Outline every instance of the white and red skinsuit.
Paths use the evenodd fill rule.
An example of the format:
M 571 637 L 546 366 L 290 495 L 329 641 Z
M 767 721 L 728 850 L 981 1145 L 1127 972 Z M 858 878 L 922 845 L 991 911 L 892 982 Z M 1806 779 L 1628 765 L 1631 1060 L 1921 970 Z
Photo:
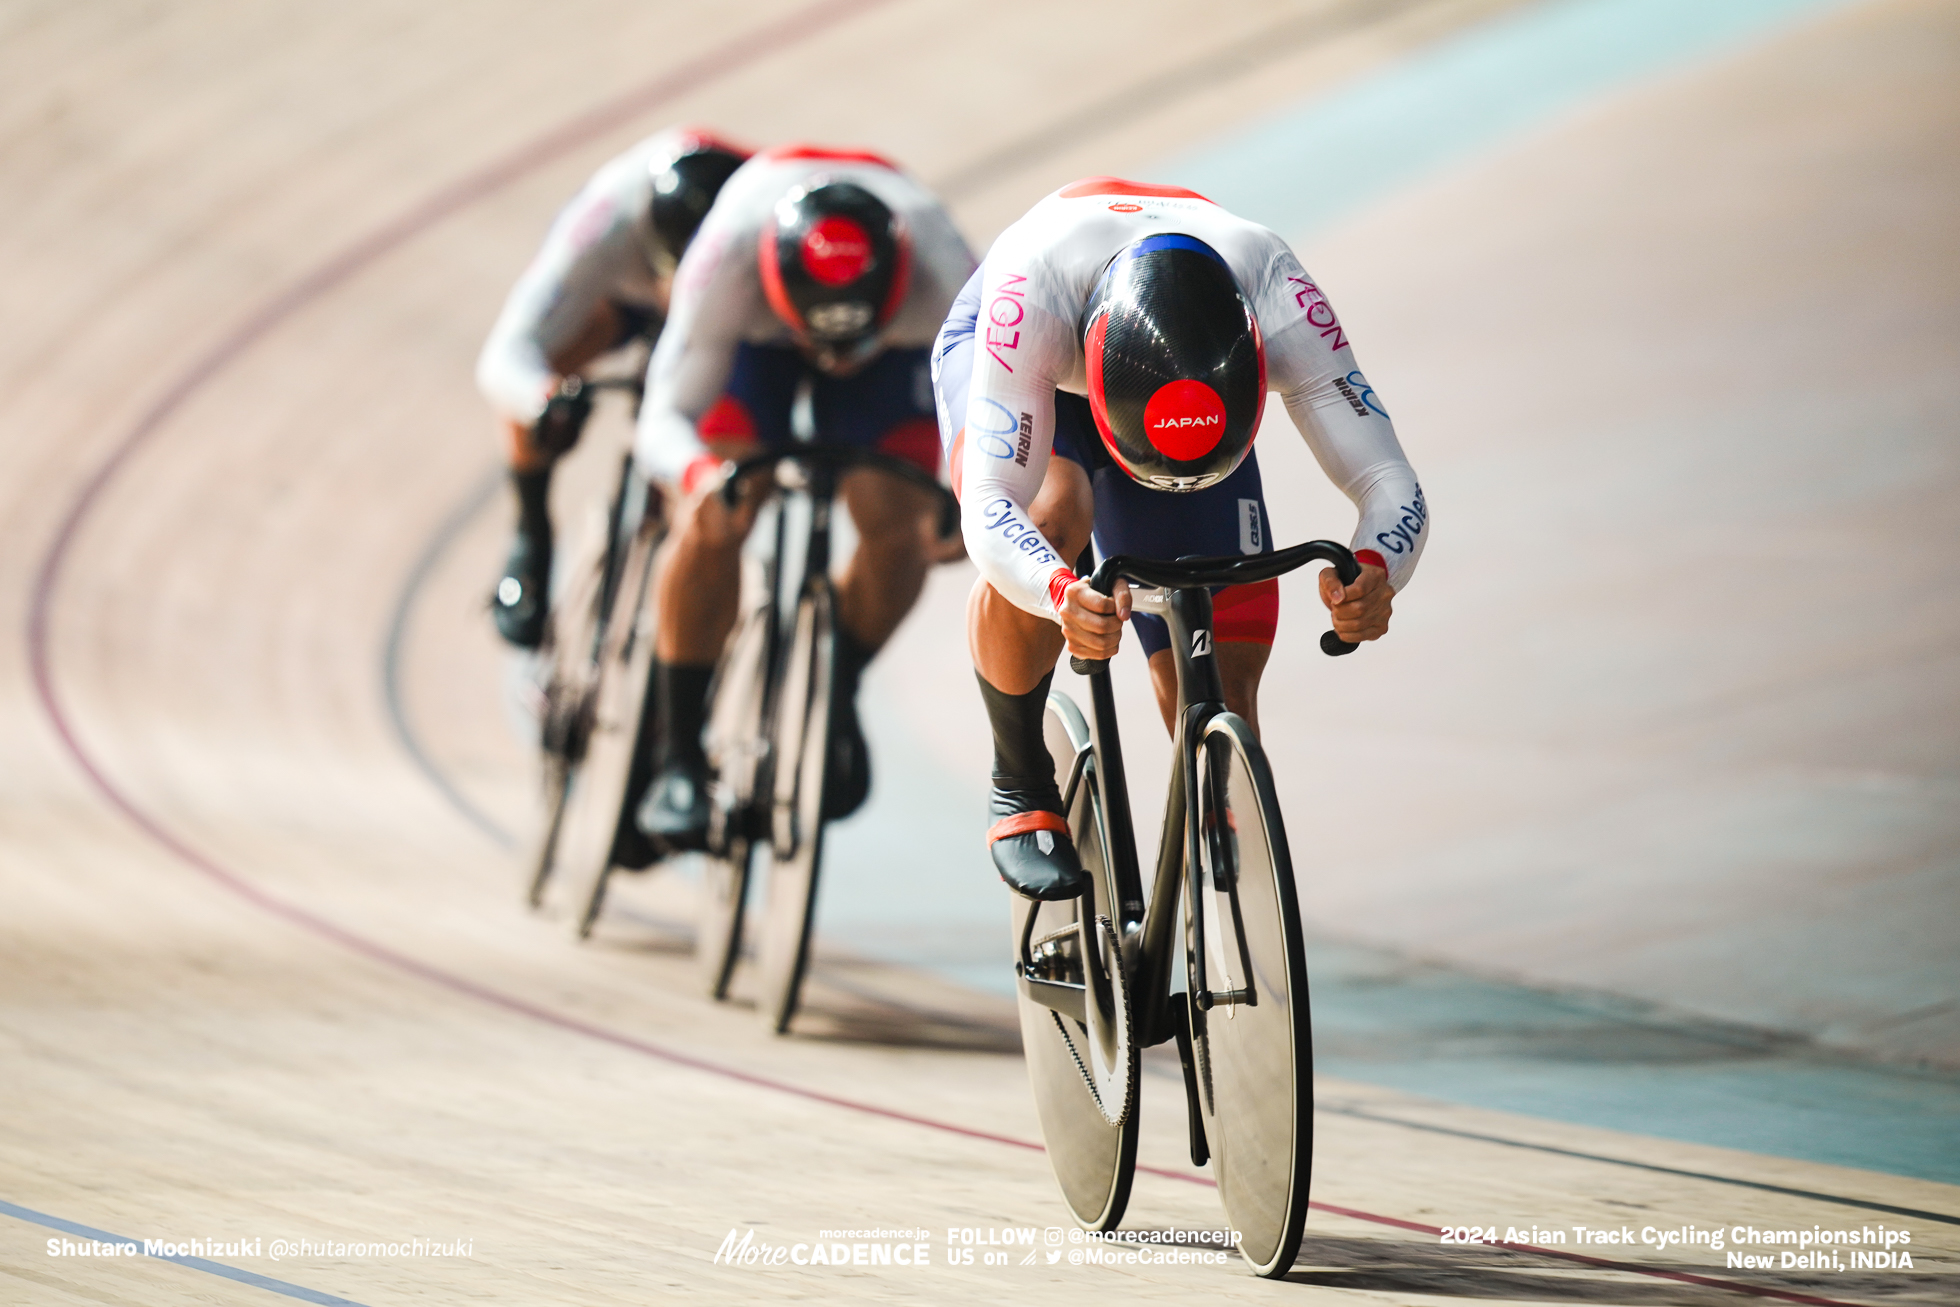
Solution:
M 982 574 L 1004 597 L 1029 612 L 1054 618 L 1061 588 L 1073 577 L 1069 563 L 1033 526 L 1027 511 L 1043 481 L 1052 449 L 1055 390 L 1086 394 L 1086 370 L 1077 320 L 1110 258 L 1133 241 L 1151 234 L 1182 233 L 1203 241 L 1224 258 L 1256 317 L 1264 342 L 1267 377 L 1325 473 L 1360 510 L 1352 547 L 1380 558 L 1395 589 L 1407 585 L 1426 540 L 1427 510 L 1420 487 L 1380 401 L 1360 371 L 1345 329 L 1323 293 L 1280 237 L 1186 190 L 1094 177 L 1050 194 L 999 236 L 980 268 L 977 303 L 957 303 L 934 357 L 942 432 L 962 505 L 965 543 Z M 941 376 L 940 366 L 962 329 L 975 333 L 969 377 Z M 981 433 L 1012 429 L 1018 434 L 1032 423 L 1024 462 L 1020 440 L 984 440 Z M 1180 495 L 1165 493 L 1164 511 L 1174 511 Z

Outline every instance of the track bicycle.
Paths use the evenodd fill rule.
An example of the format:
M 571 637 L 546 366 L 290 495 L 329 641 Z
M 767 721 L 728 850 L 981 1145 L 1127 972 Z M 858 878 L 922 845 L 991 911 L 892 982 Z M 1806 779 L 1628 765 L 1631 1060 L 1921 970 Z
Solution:
M 1063 808 L 1091 889 L 1079 899 L 1040 903 L 1014 896 L 1015 976 L 1024 1046 L 1047 1149 L 1066 1200 L 1079 1223 L 1092 1231 L 1115 1229 L 1127 1204 L 1136 1163 L 1140 1049 L 1175 1039 L 1182 1064 L 1192 1165 L 1213 1163 L 1223 1204 L 1246 1259 L 1260 1276 L 1285 1275 L 1298 1252 L 1306 1216 L 1312 1152 L 1311 1041 L 1302 935 L 1287 837 L 1266 755 L 1245 720 L 1226 709 L 1213 644 L 1211 587 L 1270 580 L 1314 561 L 1330 562 L 1345 585 L 1360 575 L 1352 554 L 1338 543 L 1316 540 L 1266 555 L 1157 561 L 1115 555 L 1096 568 L 1090 584 L 1107 596 L 1120 576 L 1135 584 L 1133 605 L 1167 620 L 1176 661 L 1178 700 L 1173 764 L 1158 860 L 1149 898 L 1144 897 L 1107 661 L 1071 659 L 1090 684 L 1094 730 L 1068 695 L 1056 689 L 1048 697 L 1044 732 L 1062 784 Z M 1173 992 L 1173 937 L 1182 933 L 1185 988 Z M 1339 656 L 1356 648 L 1329 631 L 1320 638 L 1324 652 Z
M 772 1031 L 785 1032 L 796 1012 L 808 961 L 825 821 L 823 810 L 829 771 L 836 600 L 831 574 L 831 519 L 840 475 L 853 468 L 872 468 L 933 491 L 938 500 L 940 536 L 958 531 L 959 507 L 949 491 L 919 467 L 872 450 L 820 444 L 793 444 L 751 457 L 735 465 L 720 492 L 731 509 L 760 480 L 764 485 L 761 511 L 770 518 L 771 539 L 753 579 L 750 608 L 733 633 L 715 674 L 705 735 L 710 769 L 710 829 L 696 948 L 703 982 L 713 998 L 724 999 L 741 951 L 751 882 L 765 875 L 765 904 L 757 940 L 758 1008 Z
M 598 880 L 612 865 L 646 866 L 650 859 L 627 806 L 637 741 L 651 738 L 652 696 L 646 693 L 651 653 L 649 593 L 653 556 L 665 532 L 664 502 L 659 488 L 634 469 L 631 452 L 626 452 L 603 513 L 595 513 L 565 574 L 568 582 L 552 606 L 539 656 L 542 663 L 540 729 L 545 821 L 530 854 L 529 904 L 541 907 L 553 875 L 570 866 L 584 871 L 586 881 Z M 583 392 L 626 392 L 636 412 L 644 382 L 637 375 L 577 381 Z

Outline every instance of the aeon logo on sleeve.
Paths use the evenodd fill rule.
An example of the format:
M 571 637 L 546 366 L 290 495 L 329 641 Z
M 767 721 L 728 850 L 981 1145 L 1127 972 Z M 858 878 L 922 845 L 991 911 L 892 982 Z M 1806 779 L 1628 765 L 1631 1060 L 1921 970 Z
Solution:
M 1009 373 L 1015 371 L 1001 351 L 1017 351 L 1021 333 L 1018 329 L 1025 316 L 1025 277 L 1010 273 L 997 287 L 986 311 L 987 325 L 983 341 L 990 355 Z
M 1296 304 L 1305 310 L 1306 321 L 1318 330 L 1323 339 L 1331 338 L 1330 348 L 1336 352 L 1347 347 L 1348 342 L 1333 310 L 1318 287 L 1304 278 L 1288 276 L 1286 280 L 1293 287 Z
M 1197 459 L 1210 452 L 1223 437 L 1226 417 L 1223 401 L 1212 388 L 1197 380 L 1181 379 L 1160 387 L 1146 403 L 1144 417 L 1146 434 L 1153 446 L 1168 457 L 1182 461 Z

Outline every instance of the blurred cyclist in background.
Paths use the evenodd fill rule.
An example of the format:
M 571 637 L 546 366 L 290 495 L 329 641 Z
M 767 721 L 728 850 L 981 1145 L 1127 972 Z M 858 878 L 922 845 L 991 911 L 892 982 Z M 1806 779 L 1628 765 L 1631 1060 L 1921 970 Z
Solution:
M 650 137 L 604 165 L 556 218 L 541 248 L 512 290 L 476 365 L 479 388 L 504 421 L 519 512 L 515 537 L 491 607 L 502 638 L 519 648 L 537 648 L 545 629 L 553 545 L 548 499 L 553 464 L 577 441 L 592 399 L 567 383 L 594 359 L 639 339 L 657 339 L 668 311 L 673 275 L 683 253 L 722 186 L 750 154 L 700 129 L 676 128 Z
M 929 371 L 930 344 L 975 260 L 939 200 L 896 165 L 874 154 L 789 145 L 759 154 L 729 180 L 678 270 L 668 326 L 651 359 L 636 448 L 639 466 L 683 496 L 656 579 L 656 684 L 661 735 L 654 775 L 638 814 L 641 830 L 675 850 L 702 847 L 708 818 L 702 733 L 708 682 L 738 614 L 740 545 L 754 521 L 753 500 L 732 511 L 718 497 L 728 460 L 793 439 L 792 414 L 804 396 L 817 442 L 871 447 L 937 472 L 940 450 Z M 915 601 L 930 563 L 930 493 L 882 473 L 859 467 L 841 479 L 840 492 L 858 530 L 859 544 L 839 586 L 836 686 L 827 817 L 845 816 L 861 804 L 869 790 L 869 759 L 853 705 L 860 674 Z
M 959 298 L 934 351 L 935 379 L 968 551 L 982 573 L 969 603 L 969 641 L 995 740 L 990 850 L 1003 880 L 1031 899 L 1074 898 L 1086 884 L 1067 827 L 1043 730 L 1045 700 L 1060 651 L 1102 660 L 1115 654 L 1125 619 L 1135 624 L 1168 728 L 1176 701 L 1175 664 L 1162 618 L 1131 612 L 1127 585 L 1104 597 L 1072 568 L 1092 537 L 1100 554 L 1166 559 L 1270 552 L 1274 543 L 1252 447 L 1269 386 L 1276 390 L 1324 471 L 1360 509 L 1353 545 L 1362 575 L 1345 588 L 1331 569 L 1320 574 L 1320 593 L 1343 640 L 1375 640 L 1387 631 L 1394 592 L 1408 582 L 1426 540 L 1427 510 L 1416 477 L 1331 305 L 1280 238 L 1189 191 L 1101 177 L 1078 182 L 1047 197 L 1001 235 Z M 1277 584 L 1227 586 L 1213 596 L 1215 651 L 1228 707 L 1257 729 L 1256 692 L 1277 626 Z

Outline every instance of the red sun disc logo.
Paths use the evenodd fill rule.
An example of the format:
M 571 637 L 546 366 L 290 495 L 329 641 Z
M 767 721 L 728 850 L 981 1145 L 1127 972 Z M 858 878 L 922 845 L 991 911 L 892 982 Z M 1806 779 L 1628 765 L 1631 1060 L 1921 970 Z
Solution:
M 1154 447 L 1171 459 L 1185 461 L 1200 458 L 1217 446 L 1225 431 L 1226 410 L 1222 400 L 1213 389 L 1199 381 L 1186 379 L 1169 382 L 1157 390 L 1146 403 L 1144 417 L 1147 436 Z
M 856 280 L 865 272 L 872 259 L 871 243 L 863 228 L 849 218 L 832 215 L 815 224 L 804 237 L 801 248 L 801 259 L 808 274 L 822 285 L 833 288 L 846 285 Z

